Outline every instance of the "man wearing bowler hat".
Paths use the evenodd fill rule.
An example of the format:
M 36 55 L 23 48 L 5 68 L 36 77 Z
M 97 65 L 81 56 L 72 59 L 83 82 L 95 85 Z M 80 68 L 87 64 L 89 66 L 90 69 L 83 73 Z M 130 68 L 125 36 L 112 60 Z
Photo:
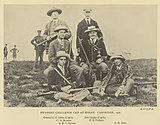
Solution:
M 99 38 L 103 38 L 103 35 L 101 31 L 97 22 L 91 18 L 92 10 L 90 9 L 84 9 L 83 11 L 85 18 L 81 21 L 78 23 L 77 29 L 77 33 L 76 44 L 78 54 L 80 52 L 78 51 L 82 51 L 79 43 L 80 41 L 78 40 L 83 39 L 85 42 L 88 38 L 88 35 L 85 33 L 83 32 L 88 29 L 89 26 L 95 26 L 95 28 L 99 28 L 98 35 Z
M 63 26 L 67 27 L 67 32 L 65 34 L 65 39 L 69 39 L 71 37 L 71 33 L 69 28 L 67 24 L 65 24 L 67 23 L 59 19 L 59 16 L 62 12 L 62 10 L 58 8 L 54 7 L 52 7 L 47 13 L 47 15 L 51 17 L 52 19 L 46 26 L 45 28 L 44 37 L 47 41 L 48 40 L 46 47 L 46 54 L 48 54 L 48 50 L 50 42 L 56 39 L 57 35 L 55 31 L 55 30 L 57 27 L 58 26 Z
M 70 59 L 67 67 L 71 70 L 72 74 L 76 79 L 77 84 L 81 85 L 84 84 L 85 84 L 85 82 L 83 74 L 83 69 L 77 65 L 75 61 L 73 59 L 72 47 L 70 41 L 66 40 L 65 38 L 65 34 L 67 31 L 68 30 L 67 27 L 63 26 L 57 26 L 57 29 L 56 27 L 55 31 L 57 34 L 57 39 L 56 39 L 50 43 L 49 50 L 49 54 L 48 54 L 50 65 L 44 72 L 44 73 L 47 77 L 50 71 L 51 73 L 54 68 L 56 64 L 56 56 L 58 51 L 64 51 L 70 55 L 71 59 Z
M 36 54 L 34 65 L 33 70 L 34 68 L 34 70 L 38 68 L 38 60 L 40 57 L 39 65 L 41 65 L 43 61 L 43 53 L 45 49 L 45 44 L 42 44 L 38 46 L 37 45 L 43 42 L 44 38 L 43 40 L 43 36 L 41 36 L 41 30 L 37 30 L 38 35 L 34 37 L 31 41 L 31 44 L 35 46 Z

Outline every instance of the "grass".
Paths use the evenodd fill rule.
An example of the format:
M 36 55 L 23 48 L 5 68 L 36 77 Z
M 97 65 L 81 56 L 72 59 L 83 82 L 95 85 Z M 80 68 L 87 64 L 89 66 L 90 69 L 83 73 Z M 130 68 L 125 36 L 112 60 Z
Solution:
M 20 61 L 18 62 L 11 62 L 4 65 L 4 94 L 5 106 L 8 107 L 45 107 L 49 104 L 47 103 L 50 102 L 51 106 L 56 107 L 109 107 L 131 107 L 156 106 L 157 104 L 157 89 L 156 89 L 151 85 L 143 86 L 139 86 L 138 93 L 139 94 L 135 97 L 131 97 L 113 98 L 104 97 L 100 100 L 96 101 L 88 101 L 74 102 L 64 101 L 57 105 L 53 97 L 53 95 L 49 95 L 44 97 L 39 97 L 35 96 L 37 91 L 44 89 L 41 84 L 47 82 L 46 79 L 43 74 L 43 70 L 47 68 L 48 64 L 47 62 L 44 63 L 40 71 L 38 72 L 34 72 L 32 71 L 33 67 L 33 61 Z M 156 63 L 157 63 L 155 59 L 141 59 L 137 60 L 131 60 L 127 62 L 131 65 L 132 69 L 133 67 L 134 76 L 142 77 L 145 78 L 141 81 L 146 81 L 148 77 L 150 77 L 157 74 L 157 67 Z

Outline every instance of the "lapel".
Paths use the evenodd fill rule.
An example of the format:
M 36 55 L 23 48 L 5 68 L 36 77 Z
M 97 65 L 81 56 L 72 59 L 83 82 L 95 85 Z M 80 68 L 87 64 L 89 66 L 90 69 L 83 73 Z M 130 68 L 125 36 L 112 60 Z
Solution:
M 68 68 L 66 66 L 65 69 L 65 74 L 66 78 L 69 72 Z
M 84 27 L 85 25 L 88 29 L 88 25 L 85 20 L 84 18 L 83 21 L 82 20 Z
M 97 46 L 98 46 L 99 41 L 98 38 L 94 44 Z

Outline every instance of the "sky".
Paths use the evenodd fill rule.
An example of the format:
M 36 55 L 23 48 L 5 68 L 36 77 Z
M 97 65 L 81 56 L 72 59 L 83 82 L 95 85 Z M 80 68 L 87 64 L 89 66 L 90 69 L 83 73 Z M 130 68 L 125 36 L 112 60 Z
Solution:
M 99 26 L 103 33 L 106 47 L 109 54 L 112 53 L 131 53 L 131 59 L 144 58 L 157 58 L 157 9 L 155 5 L 5 5 L 4 10 L 4 44 L 7 43 L 9 50 L 13 48 L 13 45 L 16 45 L 20 52 L 18 54 L 18 60 L 35 60 L 35 54 L 34 47 L 30 42 L 33 37 L 37 35 L 37 29 L 41 29 L 43 33 L 46 24 L 51 21 L 51 17 L 47 16 L 47 12 L 50 8 L 54 6 L 63 10 L 62 14 L 60 15 L 60 19 L 64 20 L 68 25 L 72 33 L 73 37 L 73 44 L 72 49 L 76 55 L 75 43 L 77 24 L 84 18 L 83 11 L 84 8 L 88 8 L 92 9 L 92 18 L 98 22 Z M 44 60 L 47 60 L 48 56 L 44 55 Z M 11 53 L 9 53 L 9 60 L 11 60 Z

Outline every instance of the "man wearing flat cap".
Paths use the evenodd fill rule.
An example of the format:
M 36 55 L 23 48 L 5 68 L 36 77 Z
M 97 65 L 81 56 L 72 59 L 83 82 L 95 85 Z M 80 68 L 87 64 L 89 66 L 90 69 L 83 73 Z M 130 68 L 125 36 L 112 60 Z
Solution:
M 126 65 L 125 58 L 121 55 L 115 55 L 110 58 L 110 59 L 113 64 L 111 67 L 110 74 L 107 76 L 108 82 L 105 83 L 103 87 L 106 89 L 106 94 L 109 89 L 109 87 L 107 88 L 105 88 L 107 85 L 109 83 L 112 81 L 112 84 L 117 85 L 119 86 L 117 90 L 116 88 L 115 96 L 117 97 L 121 95 L 131 95 L 133 91 L 133 89 L 134 81 L 132 77 L 133 75 L 132 69 L 127 63 Z M 115 80 L 114 80 L 111 79 L 115 78 Z M 111 85 L 110 87 L 112 87 Z
M 38 68 L 38 60 L 40 57 L 39 66 L 42 65 L 43 59 L 43 53 L 45 49 L 45 44 L 42 44 L 38 46 L 37 45 L 43 42 L 44 38 L 43 40 L 43 36 L 41 36 L 41 30 L 37 30 L 38 35 L 34 37 L 31 41 L 31 44 L 35 46 L 36 54 L 34 65 L 33 70 L 34 68 L 34 70 Z
M 54 67 L 55 67 L 56 61 L 56 56 L 58 51 L 64 51 L 69 54 L 71 59 L 70 59 L 68 64 L 68 68 L 71 70 L 72 74 L 76 79 L 77 84 L 84 84 L 85 82 L 83 74 L 83 69 L 77 65 L 75 61 L 73 59 L 73 54 L 72 49 L 71 42 L 65 39 L 65 34 L 67 31 L 67 27 L 63 26 L 57 26 L 57 29 L 56 27 L 55 31 L 57 34 L 57 39 L 56 39 L 50 43 L 49 50 L 49 56 L 48 54 L 50 65 L 44 72 L 44 73 L 47 77 L 50 71 L 51 73 Z
M 81 53 L 80 54 L 81 62 L 83 62 L 87 63 L 87 59 L 88 57 L 88 60 L 92 66 L 93 67 L 97 69 L 96 76 L 97 76 L 97 80 L 102 80 L 105 75 L 107 74 L 108 68 L 107 63 L 106 65 L 105 61 L 108 57 L 107 51 L 105 45 L 103 41 L 103 39 L 99 39 L 97 34 L 98 34 L 99 30 L 100 29 L 95 27 L 95 26 L 89 26 L 87 30 L 84 31 L 84 32 L 89 38 L 85 40 L 82 41 L 82 44 L 81 44 L 84 49 L 82 50 L 86 51 Z M 85 55 L 84 53 L 85 53 L 87 54 Z M 84 56 L 88 56 L 86 57 Z
M 63 26 L 67 27 L 67 32 L 65 34 L 65 39 L 69 39 L 71 37 L 71 33 L 69 28 L 67 24 L 65 24 L 67 23 L 59 19 L 59 16 L 62 12 L 62 10 L 58 8 L 54 7 L 52 7 L 47 13 L 47 15 L 51 17 L 52 19 L 46 26 L 45 28 L 44 37 L 47 41 L 48 40 L 46 47 L 46 54 L 48 54 L 48 50 L 50 42 L 56 39 L 57 35 L 55 31 L 55 30 L 57 27 L 58 26 Z
M 99 28 L 98 35 L 99 38 L 103 38 L 103 35 L 101 31 L 97 22 L 91 18 L 91 14 L 92 10 L 90 9 L 84 9 L 83 11 L 85 18 L 80 22 L 79 23 L 77 27 L 77 34 L 76 38 L 77 36 L 76 41 L 77 52 L 79 53 L 79 51 L 82 51 L 79 43 L 80 41 L 78 40 L 83 39 L 85 42 L 88 38 L 88 35 L 83 32 L 88 29 L 89 26 L 95 26 L 95 28 Z

